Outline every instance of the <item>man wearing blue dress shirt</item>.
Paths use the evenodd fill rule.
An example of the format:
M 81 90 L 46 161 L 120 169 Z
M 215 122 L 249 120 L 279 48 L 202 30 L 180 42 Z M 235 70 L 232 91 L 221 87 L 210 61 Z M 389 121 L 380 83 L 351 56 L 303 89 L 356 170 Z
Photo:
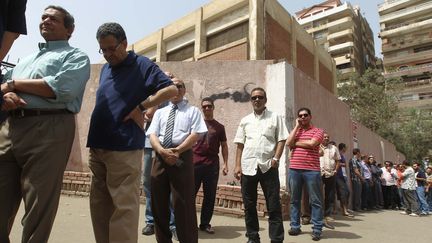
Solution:
M 77 48 L 69 46 L 68 41 L 74 30 L 74 18 L 63 8 L 56 6 L 48 6 L 43 13 L 40 24 L 40 33 L 47 43 L 40 43 L 38 52 L 21 60 L 15 68 L 6 73 L 5 77 L 7 81 L 1 85 L 1 91 L 6 94 L 2 108 L 9 111 L 9 118 L 0 125 L 0 242 L 9 242 L 8 237 L 21 200 L 24 200 L 25 215 L 22 221 L 23 228 L 22 242 L 47 242 L 58 207 L 63 175 L 70 153 L 75 133 L 75 119 L 74 114 L 79 112 L 86 83 L 90 75 L 90 64 L 88 56 Z
M 151 175 L 151 185 L 152 209 L 155 222 L 155 228 L 156 238 L 159 243 L 167 243 L 172 242 L 171 238 L 172 234 L 169 228 L 170 210 L 170 192 L 172 195 L 172 202 L 174 211 L 177 237 L 180 242 L 197 243 L 198 239 L 195 203 L 194 178 L 194 168 L 192 160 L 192 147 L 196 142 L 200 135 L 207 132 L 207 128 L 199 108 L 189 105 L 187 100 L 184 97 L 186 90 L 184 82 L 174 77 L 173 81 L 178 89 L 178 94 L 171 99 L 169 104 L 163 108 L 157 110 L 153 117 L 152 122 L 146 134 L 150 136 L 150 141 L 156 153 L 156 158 L 153 165 Z

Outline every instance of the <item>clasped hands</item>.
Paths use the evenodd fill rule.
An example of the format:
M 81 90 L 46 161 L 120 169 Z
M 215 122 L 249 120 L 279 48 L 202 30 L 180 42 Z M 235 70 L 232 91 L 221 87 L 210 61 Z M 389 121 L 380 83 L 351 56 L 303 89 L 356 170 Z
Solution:
M 7 111 L 12 110 L 23 107 L 28 104 L 25 101 L 15 93 L 13 92 L 7 92 L 7 93 L 3 95 L 3 102 L 1 105 L 1 110 Z
M 175 165 L 180 156 L 180 153 L 178 149 L 176 148 L 162 148 L 159 152 L 159 153 L 162 158 L 164 162 L 171 166 Z

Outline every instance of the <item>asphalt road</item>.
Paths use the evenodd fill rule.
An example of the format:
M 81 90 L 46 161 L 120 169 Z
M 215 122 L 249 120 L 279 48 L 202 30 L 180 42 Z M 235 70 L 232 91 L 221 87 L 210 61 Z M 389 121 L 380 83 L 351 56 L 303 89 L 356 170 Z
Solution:
M 336 221 L 332 223 L 336 228 L 333 230 L 324 230 L 321 242 L 329 242 L 333 243 L 346 242 L 381 243 L 422 243 L 431 242 L 432 228 L 432 216 L 420 217 L 413 217 L 402 215 L 397 211 L 380 210 L 357 214 L 355 218 L 351 219 L 335 216 Z M 62 196 L 55 223 L 50 238 L 50 243 L 91 243 L 95 242 L 92 229 L 88 202 L 88 198 L 83 198 Z M 244 220 L 243 218 L 236 218 L 219 215 L 213 217 L 212 224 L 216 232 L 213 236 L 199 231 L 199 242 L 218 243 L 233 243 L 246 242 Z M 300 236 L 289 236 L 287 232 L 289 228 L 289 221 L 284 221 L 285 233 L 285 242 L 295 242 L 299 243 L 306 242 L 313 242 L 310 237 L 311 229 L 310 225 L 301 227 L 303 232 Z M 23 215 L 22 204 L 10 236 L 11 242 L 21 242 L 21 234 L 22 228 L 20 222 Z M 260 220 L 261 235 L 261 243 L 270 242 L 268 238 L 268 226 L 266 220 Z M 155 236 L 144 236 L 139 234 L 139 243 L 156 243 Z M 144 223 L 143 219 L 144 205 L 141 206 L 140 226 L 139 231 L 143 227 Z

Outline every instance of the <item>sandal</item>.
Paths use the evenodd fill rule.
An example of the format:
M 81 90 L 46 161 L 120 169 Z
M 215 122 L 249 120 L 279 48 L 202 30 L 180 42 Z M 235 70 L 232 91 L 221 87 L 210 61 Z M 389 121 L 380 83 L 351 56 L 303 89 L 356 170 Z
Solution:
M 350 213 L 344 213 L 343 216 L 349 217 L 353 218 L 351 217 L 354 217 L 354 215 Z

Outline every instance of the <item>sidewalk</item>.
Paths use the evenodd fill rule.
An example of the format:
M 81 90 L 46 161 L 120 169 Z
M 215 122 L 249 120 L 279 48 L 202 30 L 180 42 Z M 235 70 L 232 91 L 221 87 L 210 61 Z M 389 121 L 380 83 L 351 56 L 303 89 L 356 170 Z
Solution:
M 336 221 L 332 224 L 337 228 L 334 230 L 324 230 L 321 242 L 326 242 L 337 243 L 341 242 L 384 243 L 405 243 L 409 242 L 422 243 L 430 242 L 430 231 L 432 224 L 432 216 L 422 217 L 412 217 L 404 215 L 400 215 L 398 211 L 386 211 L 373 211 L 356 215 L 355 219 L 349 219 L 336 216 Z M 56 220 L 50 238 L 50 243 L 95 243 L 93 234 L 87 197 L 80 198 L 74 197 L 62 196 Z M 243 218 L 236 218 L 219 215 L 213 217 L 212 224 L 216 232 L 213 236 L 199 231 L 199 242 L 218 243 L 235 243 L 246 242 L 244 220 Z M 289 227 L 289 221 L 284 221 L 285 233 L 285 243 L 298 242 L 298 243 L 309 242 L 313 242 L 310 237 L 311 229 L 310 225 L 302 227 L 303 234 L 295 237 L 287 235 Z M 23 214 L 22 204 L 11 233 L 11 242 L 20 242 L 22 228 L 20 224 Z M 267 223 L 265 219 L 260 221 L 262 243 L 270 242 L 268 238 Z M 156 243 L 155 236 L 144 236 L 139 234 L 139 243 Z M 143 219 L 144 205 L 141 205 L 141 210 L 139 232 L 144 224 Z

